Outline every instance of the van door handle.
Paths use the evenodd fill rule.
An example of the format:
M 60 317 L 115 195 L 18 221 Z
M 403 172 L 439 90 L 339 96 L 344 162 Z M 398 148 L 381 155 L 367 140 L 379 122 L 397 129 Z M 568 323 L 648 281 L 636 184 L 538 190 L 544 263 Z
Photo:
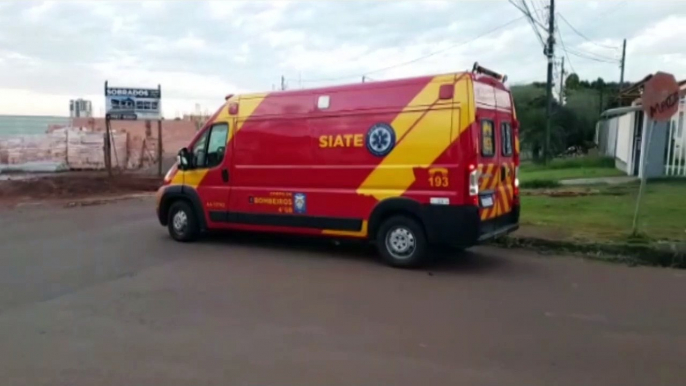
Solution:
M 222 173 L 222 178 L 223 182 L 228 183 L 229 181 L 229 173 L 227 169 L 222 169 L 221 175 Z

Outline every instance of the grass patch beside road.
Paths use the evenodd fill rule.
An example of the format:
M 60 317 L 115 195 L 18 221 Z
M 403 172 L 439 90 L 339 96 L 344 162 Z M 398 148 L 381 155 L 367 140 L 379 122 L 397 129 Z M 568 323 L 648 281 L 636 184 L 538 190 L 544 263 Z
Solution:
M 615 168 L 614 160 L 610 158 L 594 157 L 578 157 L 580 158 L 558 159 L 552 161 L 547 165 L 541 165 L 530 163 L 525 163 L 520 166 L 520 180 L 523 185 L 532 181 L 559 181 L 569 179 L 619 176 L 626 175 Z
M 554 237 L 565 241 L 614 242 L 629 242 L 638 188 L 638 183 L 629 185 L 588 188 L 585 194 L 556 195 L 523 191 L 521 221 L 523 225 L 538 228 L 544 233 L 554 233 Z M 650 240 L 686 241 L 686 206 L 683 201 L 686 196 L 686 183 L 677 181 L 672 182 L 659 181 L 649 182 L 643 201 L 639 223 L 641 232 Z

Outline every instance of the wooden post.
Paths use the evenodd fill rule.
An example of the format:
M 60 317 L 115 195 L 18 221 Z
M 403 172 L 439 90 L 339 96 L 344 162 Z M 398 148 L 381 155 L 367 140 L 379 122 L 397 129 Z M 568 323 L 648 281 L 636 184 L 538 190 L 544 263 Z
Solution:
M 109 177 L 112 177 L 111 151 L 111 137 L 110 120 L 109 115 L 107 115 L 105 120 L 106 126 L 104 142 L 104 150 L 105 164 Z
M 163 150 L 162 145 L 163 147 L 162 134 L 162 120 L 158 118 L 158 134 L 157 132 L 158 140 L 158 150 L 157 154 L 158 158 L 158 176 L 162 178 L 163 172 L 162 160 L 163 154 Z

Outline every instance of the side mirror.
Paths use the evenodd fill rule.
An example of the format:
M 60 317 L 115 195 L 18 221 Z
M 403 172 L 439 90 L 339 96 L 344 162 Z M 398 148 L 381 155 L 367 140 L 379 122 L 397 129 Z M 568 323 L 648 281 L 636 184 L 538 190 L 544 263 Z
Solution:
M 189 150 L 188 149 L 184 147 L 178 152 L 177 157 L 177 164 L 179 169 L 182 170 L 186 170 L 190 169 L 191 165 L 190 159 L 191 159 Z

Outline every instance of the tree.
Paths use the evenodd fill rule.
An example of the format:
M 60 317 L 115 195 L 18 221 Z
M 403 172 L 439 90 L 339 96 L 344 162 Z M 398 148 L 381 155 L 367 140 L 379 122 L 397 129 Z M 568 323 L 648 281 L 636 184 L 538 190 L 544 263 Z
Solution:
M 606 96 L 613 95 L 613 90 L 618 88 L 617 84 L 607 84 L 600 78 L 592 82 L 580 80 L 576 74 L 572 74 L 566 80 L 568 88 L 566 106 L 561 106 L 554 102 L 553 117 L 551 128 L 551 150 L 552 154 L 558 154 L 573 146 L 586 151 L 592 142 L 595 132 L 595 124 L 599 118 L 599 87 L 603 87 Z M 545 89 L 543 84 L 533 83 L 528 85 L 515 86 L 511 88 L 520 124 L 520 139 L 522 149 L 530 151 L 535 161 L 542 160 L 542 145 L 545 141 L 546 119 L 546 106 Z
M 575 73 L 571 73 L 567 78 L 565 81 L 565 88 L 569 90 L 573 90 L 578 89 L 580 85 L 580 81 L 579 76 Z

